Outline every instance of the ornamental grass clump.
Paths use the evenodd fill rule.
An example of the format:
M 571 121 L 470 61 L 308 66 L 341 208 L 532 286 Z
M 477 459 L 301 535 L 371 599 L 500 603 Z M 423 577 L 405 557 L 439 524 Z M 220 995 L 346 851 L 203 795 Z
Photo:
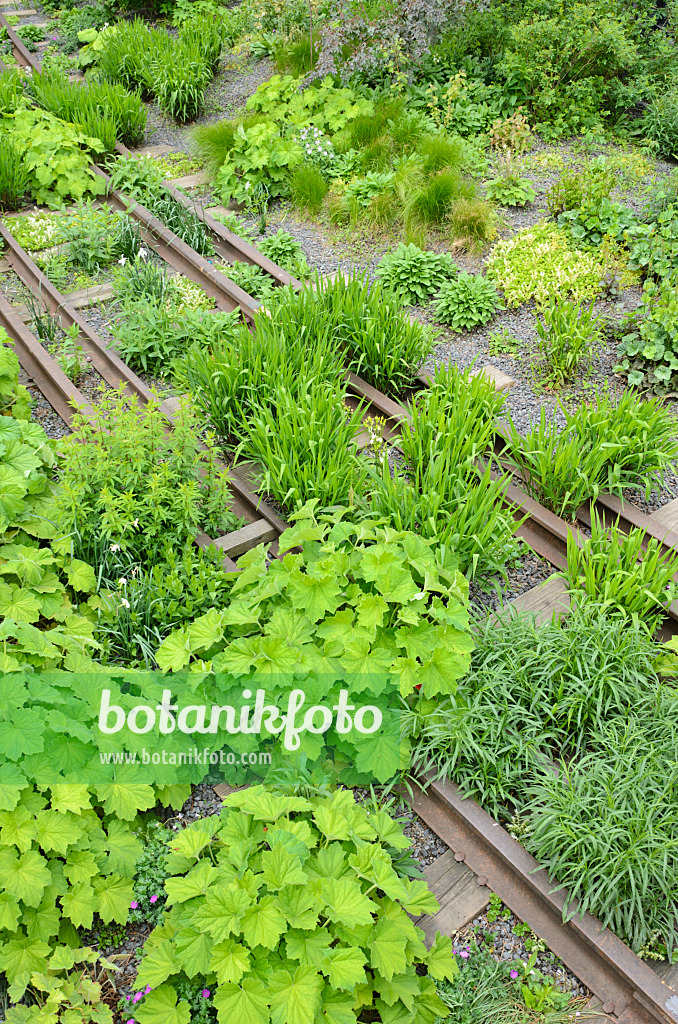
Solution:
M 187 1019 L 188 1003 L 177 994 L 183 980 L 199 978 L 211 993 L 219 1024 L 235 1021 L 294 1021 L 305 1024 L 324 1019 L 357 1022 L 366 1015 L 396 1014 L 402 1022 L 429 1021 L 447 1013 L 436 991 L 435 980 L 452 979 L 459 973 L 449 938 L 438 934 L 429 950 L 410 916 L 435 912 L 438 905 L 422 877 L 408 878 L 403 853 L 411 843 L 386 811 L 371 812 L 357 804 L 350 790 L 306 798 L 269 787 L 259 786 L 227 796 L 221 817 L 207 818 L 178 834 L 167 860 L 170 874 L 164 885 L 170 910 L 164 926 L 155 929 L 147 941 L 137 980 L 153 990 L 144 1000 L 145 1013 L 174 1013 L 179 1020 Z

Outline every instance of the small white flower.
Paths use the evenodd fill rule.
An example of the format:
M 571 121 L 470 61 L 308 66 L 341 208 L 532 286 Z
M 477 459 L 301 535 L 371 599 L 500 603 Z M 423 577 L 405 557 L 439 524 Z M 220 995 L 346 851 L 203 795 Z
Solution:
M 120 264 L 123 268 L 127 262 L 125 256 L 123 255 L 118 261 L 119 265 Z
M 130 607 L 130 602 L 125 598 L 121 598 L 121 603 L 124 607 L 129 609 Z
M 127 584 L 127 580 L 125 577 L 121 577 L 118 581 L 118 585 L 119 587 L 126 586 Z
M 139 249 L 139 253 L 138 254 L 141 259 L 146 260 L 148 256 L 148 251 L 144 248 L 143 247 Z
M 112 552 L 116 552 L 120 550 L 120 545 L 115 543 L 110 545 L 110 551 Z
M 133 522 L 133 524 L 131 524 L 135 527 L 138 527 L 139 523 L 139 519 L 137 517 Z

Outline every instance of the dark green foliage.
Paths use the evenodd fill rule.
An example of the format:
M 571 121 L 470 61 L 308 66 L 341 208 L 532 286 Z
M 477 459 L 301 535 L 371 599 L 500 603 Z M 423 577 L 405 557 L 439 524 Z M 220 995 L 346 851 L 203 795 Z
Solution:
M 497 289 L 491 281 L 481 275 L 472 275 L 461 271 L 456 277 L 442 285 L 435 306 L 436 317 L 455 331 L 470 330 L 487 322 L 502 305 Z
M 0 210 L 12 211 L 20 208 L 29 191 L 30 177 L 30 171 L 26 165 L 23 153 L 8 140 L 0 145 Z
M 457 274 L 458 269 L 449 253 L 439 253 L 421 250 L 417 245 L 400 243 L 394 251 L 385 255 L 379 263 L 378 275 L 381 280 L 396 293 L 404 304 L 411 305 L 425 302 L 431 295 L 438 291 L 442 284 Z
M 0 115 L 13 113 L 20 104 L 24 96 L 22 79 L 16 71 L 12 70 L 6 70 L 0 73 Z

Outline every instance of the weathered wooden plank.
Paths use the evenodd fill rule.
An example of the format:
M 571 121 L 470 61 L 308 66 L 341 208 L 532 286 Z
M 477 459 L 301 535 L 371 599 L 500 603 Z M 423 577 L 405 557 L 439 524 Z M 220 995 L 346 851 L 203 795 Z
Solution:
M 175 179 L 171 179 L 171 182 L 174 187 L 184 189 L 198 187 L 209 183 L 209 177 L 206 172 L 201 171 L 193 174 L 183 176 Z
M 449 850 L 424 870 L 428 885 L 440 903 L 440 910 L 434 915 L 422 915 L 414 922 L 425 932 L 425 940 L 429 945 L 433 942 L 436 932 L 452 935 L 479 914 L 489 903 L 489 891 L 484 885 L 479 885 L 477 877 L 466 865 L 457 861 L 453 850 Z
M 114 294 L 113 284 L 106 282 L 99 285 L 92 286 L 69 293 L 66 297 L 66 301 L 76 308 L 81 308 L 96 304 L 99 302 L 106 301 L 112 298 Z
M 516 385 L 517 381 L 497 367 L 491 364 L 487 364 L 482 367 L 472 371 L 471 377 L 482 373 L 489 381 L 493 383 L 497 391 L 507 390 Z
M 175 151 L 173 147 L 165 144 L 157 144 L 155 145 L 150 145 L 134 149 L 130 151 L 134 157 L 158 157 Z
M 678 964 L 672 964 L 667 961 L 647 961 L 653 969 L 661 978 L 664 982 L 672 988 L 678 991 Z
M 554 574 L 541 584 L 520 595 L 510 602 L 510 607 L 520 612 L 533 613 L 538 624 L 550 621 L 554 614 L 566 614 L 570 608 L 570 600 L 565 582 L 563 579 Z
M 678 498 L 669 502 L 656 511 L 650 514 L 649 519 L 671 532 L 678 534 Z
M 262 543 L 266 543 L 275 540 L 279 533 L 266 520 L 262 519 L 251 523 L 238 530 L 214 540 L 214 545 L 230 557 L 234 559 Z

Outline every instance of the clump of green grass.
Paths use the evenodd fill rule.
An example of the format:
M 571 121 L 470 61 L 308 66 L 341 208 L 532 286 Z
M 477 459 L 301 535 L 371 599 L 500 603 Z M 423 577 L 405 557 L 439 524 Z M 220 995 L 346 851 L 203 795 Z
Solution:
M 321 208 L 329 187 L 319 170 L 311 165 L 302 165 L 295 170 L 290 179 L 290 190 L 293 203 L 299 209 L 313 215 L 317 215 Z
M 23 153 L 10 143 L 5 143 L 0 148 L 0 209 L 7 211 L 18 210 L 22 205 L 29 190 L 30 178 L 30 172 L 26 165 Z

